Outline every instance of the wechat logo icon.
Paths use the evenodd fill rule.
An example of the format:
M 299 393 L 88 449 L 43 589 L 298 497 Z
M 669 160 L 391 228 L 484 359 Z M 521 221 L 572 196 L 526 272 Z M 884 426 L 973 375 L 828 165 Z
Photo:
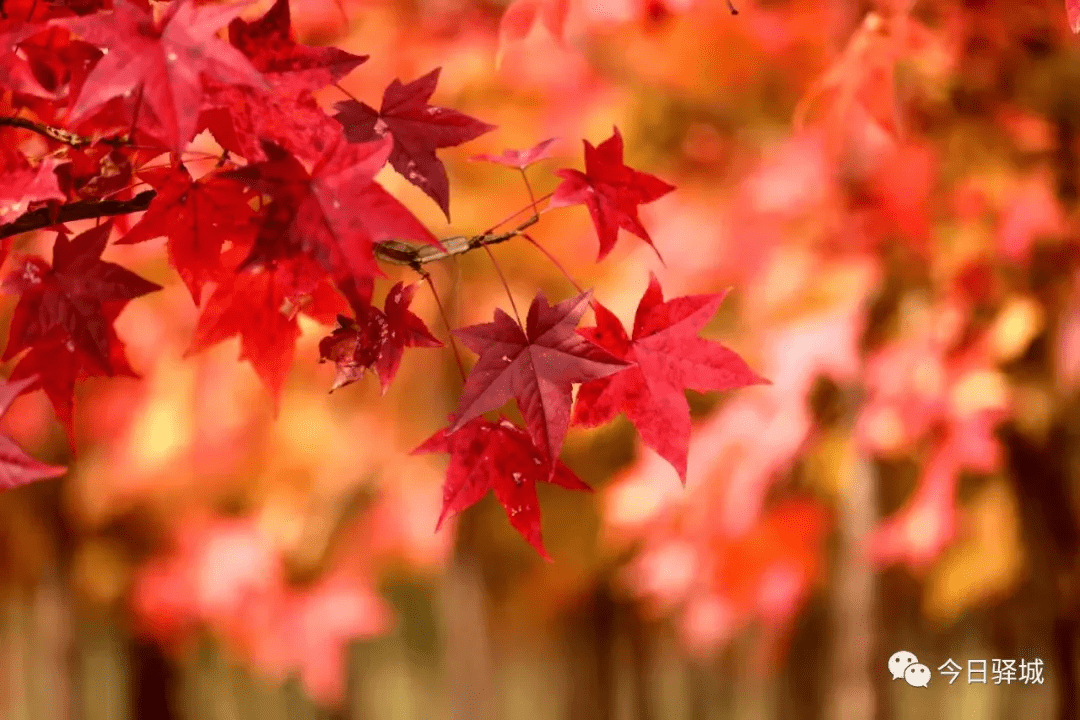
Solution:
M 927 687 L 930 680 L 930 670 L 926 665 L 919 663 L 917 657 L 909 651 L 899 651 L 892 654 L 888 661 L 888 667 L 893 680 L 902 679 L 914 687 Z

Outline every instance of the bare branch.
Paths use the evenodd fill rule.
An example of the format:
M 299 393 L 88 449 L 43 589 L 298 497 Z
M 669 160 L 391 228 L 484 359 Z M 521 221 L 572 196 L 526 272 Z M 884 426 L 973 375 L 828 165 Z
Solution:
M 86 200 L 69 203 L 56 207 L 45 206 L 26 213 L 11 223 L 0 225 L 0 239 L 23 233 L 48 227 L 58 224 L 72 221 L 127 214 L 146 210 L 157 193 L 152 190 L 145 190 L 129 200 Z
M 419 273 L 423 265 L 465 253 L 476 249 L 501 243 L 519 235 L 526 229 L 538 221 L 540 216 L 534 215 L 514 229 L 504 233 L 494 235 L 484 234 L 473 236 L 457 236 L 441 240 L 442 249 L 432 246 L 393 240 L 377 243 L 374 248 L 376 257 L 384 262 L 411 267 Z
M 124 137 L 100 138 L 94 138 L 77 135 L 64 129 L 37 123 L 26 118 L 10 116 L 0 116 L 0 126 L 16 127 L 28 130 L 70 146 L 77 148 L 99 143 L 118 147 L 130 145 L 130 139 Z
M 156 196 L 156 190 L 145 190 L 129 200 L 85 200 L 68 203 L 57 207 L 45 206 L 26 213 L 11 223 L 0 225 L 0 239 L 66 222 L 126 214 L 145 211 Z M 504 242 L 518 235 L 539 220 L 539 216 L 533 216 L 511 231 L 495 235 L 457 236 L 441 240 L 442 249 L 433 246 L 394 240 L 377 243 L 374 247 L 374 253 L 378 259 L 388 263 L 410 267 L 419 272 L 423 265 L 465 253 L 479 248 Z

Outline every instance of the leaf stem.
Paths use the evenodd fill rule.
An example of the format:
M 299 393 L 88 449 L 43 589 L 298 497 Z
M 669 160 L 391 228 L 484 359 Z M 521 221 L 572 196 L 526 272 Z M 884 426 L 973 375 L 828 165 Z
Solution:
M 579 293 L 585 292 L 573 277 L 560 262 L 560 261 L 528 233 L 522 232 L 519 234 L 527 239 L 530 243 L 543 253 L 555 266 L 573 286 Z
M 362 102 L 357 98 L 350 92 L 344 88 L 337 82 L 336 82 L 331 85 L 343 93 L 350 99 L 356 102 Z
M 525 327 L 517 307 L 508 283 L 497 261 L 488 244 L 484 243 L 482 246 L 488 255 L 500 279 L 509 300 L 516 319 L 519 325 L 523 328 Z
M 526 187 L 529 197 L 534 216 L 539 216 L 539 211 L 537 207 L 537 201 L 530 183 L 524 168 L 519 168 L 522 177 Z
M 520 229 L 536 222 L 539 218 L 540 212 L 536 211 L 536 207 L 537 203 L 549 198 L 555 193 L 551 192 L 544 195 L 539 198 L 534 199 L 530 207 L 522 208 L 513 213 L 483 232 L 482 235 L 488 235 L 501 226 L 530 209 L 533 209 L 535 217 L 525 225 L 519 226 Z
M 429 272 L 423 270 L 422 277 L 427 283 L 432 293 L 438 307 L 439 313 L 447 332 L 449 341 L 454 356 L 455 362 L 464 383 L 467 378 L 467 374 L 455 339 L 453 333 L 449 318 Z

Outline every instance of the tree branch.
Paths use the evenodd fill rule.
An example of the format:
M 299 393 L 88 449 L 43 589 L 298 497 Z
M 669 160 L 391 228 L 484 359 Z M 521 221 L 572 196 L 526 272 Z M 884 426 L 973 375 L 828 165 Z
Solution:
M 27 213 L 10 223 L 0 225 L 0 239 L 66 222 L 145 211 L 156 195 L 154 190 L 146 190 L 128 200 L 87 200 L 71 202 L 60 206 L 46 206 Z M 373 249 L 377 258 L 388 263 L 407 266 L 420 273 L 423 265 L 484 247 L 504 242 L 518 235 L 539 220 L 533 199 L 534 215 L 511 231 L 495 235 L 485 233 L 475 236 L 458 236 L 441 240 L 442 249 L 433 246 L 394 240 L 376 243 Z M 81 147 L 98 142 L 115 146 L 130 145 L 130 140 L 125 137 L 95 139 L 78 135 L 61 128 L 41 124 L 25 118 L 10 116 L 0 116 L 0 125 L 25 129 L 73 147 Z M 227 151 L 218 164 L 219 168 L 228 156 Z
M 485 234 L 474 236 L 457 236 L 440 240 L 443 250 L 433 246 L 393 240 L 375 244 L 374 251 L 377 258 L 387 263 L 408 266 L 420 273 L 423 265 L 458 255 L 480 248 L 504 242 L 520 234 L 539 220 L 539 215 L 534 215 L 514 229 L 497 235 Z
M 145 211 L 157 193 L 153 190 L 145 190 L 129 200 L 85 200 L 69 203 L 56 207 L 45 206 L 26 213 L 11 223 L 0 225 L 0 239 L 66 222 Z
M 100 138 L 94 138 L 77 135 L 64 129 L 37 123 L 26 118 L 10 116 L 0 116 L 0 126 L 16 127 L 31 131 L 75 148 L 82 147 L 96 143 L 100 143 L 117 147 L 131 145 L 130 140 L 124 137 Z
M 156 196 L 156 190 L 145 190 L 129 200 L 85 200 L 72 202 L 56 207 L 43 206 L 27 213 L 10 223 L 0 225 L 0 239 L 66 222 L 145 211 Z M 497 235 L 457 236 L 441 240 L 442 249 L 434 246 L 395 240 L 385 241 L 375 244 L 374 251 L 377 258 L 385 262 L 409 267 L 419 272 L 425 264 L 465 253 L 479 248 L 504 242 L 518 235 L 539 220 L 539 215 L 534 215 L 514 229 Z

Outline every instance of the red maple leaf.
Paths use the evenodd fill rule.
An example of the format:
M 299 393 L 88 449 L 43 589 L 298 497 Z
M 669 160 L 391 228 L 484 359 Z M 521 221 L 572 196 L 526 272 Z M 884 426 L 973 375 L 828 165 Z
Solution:
M 391 165 L 411 183 L 431 197 L 440 206 L 449 221 L 449 183 L 445 168 L 435 154 L 436 149 L 460 145 L 496 128 L 452 109 L 429 105 L 428 101 L 434 92 L 441 68 L 436 69 L 406 85 L 396 79 L 385 89 L 381 109 L 377 111 L 364 103 L 349 99 L 335 104 L 338 113 L 333 117 L 344 126 L 345 135 L 351 143 L 365 142 L 389 136 L 393 138 L 393 149 L 389 158 Z
M 26 19 L 0 18 L 0 85 L 16 92 L 44 97 L 48 97 L 52 94 L 42 87 L 34 76 L 27 62 L 17 55 L 18 45 L 44 28 L 40 23 L 28 22 Z
M 276 403 L 293 360 L 296 340 L 301 335 L 296 315 L 299 310 L 325 324 L 346 308 L 341 296 L 334 291 L 323 271 L 303 254 L 264 265 L 254 265 L 224 276 L 209 298 L 199 318 L 193 340 L 186 354 L 192 355 L 236 335 L 240 335 L 241 347 L 240 359 L 249 360 Z M 226 253 L 226 263 L 235 265 L 247 250 L 241 247 Z
M 530 165 L 547 157 L 550 146 L 557 141 L 557 138 L 549 138 L 526 150 L 504 149 L 500 155 L 486 154 L 481 154 L 470 157 L 471 161 L 486 161 L 521 170 L 525 170 Z
M 623 142 L 618 129 L 614 127 L 612 137 L 595 147 L 585 140 L 585 173 L 572 169 L 560 169 L 555 173 L 564 180 L 556 189 L 549 203 L 551 208 L 582 204 L 588 208 L 599 238 L 600 246 L 598 260 L 602 260 L 613 248 L 617 240 L 618 230 L 622 228 L 634 234 L 655 248 L 647 231 L 641 224 L 637 210 L 638 205 L 654 201 L 674 190 L 673 186 L 651 175 L 636 171 L 623 163 Z
M 248 204 L 252 192 L 238 181 L 213 173 L 195 181 L 183 165 L 172 168 L 157 168 L 140 173 L 139 177 L 156 189 L 158 193 L 143 216 L 116 244 L 135 244 L 163 235 L 168 238 L 167 250 L 170 261 L 187 286 L 195 304 L 199 305 L 203 284 L 218 278 L 222 270 L 220 255 L 223 243 L 228 240 L 235 244 L 250 244 L 254 229 L 255 213 Z
M 433 337 L 421 319 L 408 310 L 416 289 L 416 284 L 405 286 L 400 282 L 392 287 L 386 298 L 383 312 L 371 306 L 359 310 L 356 321 L 344 316 L 338 318 L 339 327 L 319 342 L 320 362 L 333 361 L 338 369 L 331 391 L 352 383 L 361 378 L 367 369 L 375 368 L 384 394 L 398 369 L 405 347 L 441 347 L 442 343 Z
M 115 0 L 112 13 L 101 12 L 85 17 L 65 18 L 53 21 L 103 49 L 106 53 L 87 78 L 68 119 L 69 124 L 75 124 L 114 97 L 129 97 L 141 93 L 140 111 L 149 111 L 154 117 L 169 147 L 178 153 L 194 135 L 203 94 L 202 75 L 206 74 L 223 82 L 267 88 L 266 81 L 245 56 L 235 48 L 215 37 L 218 30 L 245 10 L 246 4 L 220 5 L 196 5 L 195 0 L 180 0 L 168 6 L 160 23 L 155 22 L 151 14 L 123 0 Z M 139 118 L 139 126 L 153 134 L 154 130 Z
M 381 273 L 374 258 L 373 243 L 397 237 L 437 245 L 438 241 L 410 211 L 372 179 L 384 165 L 391 151 L 391 141 L 384 141 L 360 144 L 341 143 L 330 149 L 309 173 L 296 158 L 279 147 L 266 143 L 263 148 L 268 160 L 223 174 L 239 179 L 258 191 L 273 197 L 251 259 L 287 256 L 297 248 L 311 255 L 330 271 L 341 288 L 343 278 L 362 286 Z
M 464 344 L 480 356 L 466 380 L 450 432 L 454 432 L 471 420 L 489 411 L 498 409 L 513 396 L 516 400 L 535 444 L 545 452 L 552 474 L 570 421 L 572 384 L 600 378 L 624 369 L 628 364 L 574 332 L 590 301 L 591 292 L 586 292 L 550 307 L 542 293 L 538 292 L 529 310 L 525 328 L 500 309 L 495 309 L 494 322 L 470 326 L 454 331 Z
M 66 151 L 66 159 L 70 161 L 58 167 L 56 171 L 62 191 L 83 199 L 101 200 L 107 196 L 117 198 L 131 188 L 133 158 L 115 148 L 102 144 L 96 144 L 83 149 L 72 148 Z
M 67 472 L 67 467 L 55 466 L 40 462 L 29 455 L 9 437 L 0 434 L 0 489 L 7 490 L 39 480 L 59 476 Z M 37 377 L 29 377 L 21 380 L 0 382 L 0 418 L 6 415 L 15 399 L 37 382 Z
M 273 142 L 305 160 L 316 161 L 341 137 L 342 127 L 330 118 L 312 97 L 312 92 L 339 80 L 368 58 L 331 47 L 312 47 L 296 44 L 292 30 L 289 6 L 287 0 L 278 0 L 260 20 L 249 23 L 239 19 L 233 20 L 229 27 L 230 40 L 264 75 L 270 87 L 269 91 L 253 87 L 208 81 L 201 125 L 209 128 L 219 143 L 253 162 L 266 159 L 260 142 Z
M 23 89 L 24 99 L 28 106 L 33 107 L 41 120 L 52 124 L 63 125 L 64 114 L 79 91 L 93 65 L 103 54 L 97 47 L 73 37 L 69 31 L 60 27 L 51 27 L 26 39 L 19 44 L 19 49 L 26 58 L 29 71 L 32 75 L 34 85 L 42 90 Z M 45 102 L 37 100 L 40 96 Z
M 114 354 L 121 346 L 112 324 L 128 301 L 162 288 L 116 264 L 100 260 L 113 225 L 110 220 L 71 239 L 58 235 L 54 245 L 52 266 L 38 256 L 27 257 L 3 282 L 4 291 L 21 293 L 13 314 L 7 347 L 1 359 L 6 360 L 43 341 L 56 330 L 63 342 L 69 341 L 105 374 L 111 375 L 118 370 L 113 363 Z
M 31 204 L 48 200 L 64 200 L 65 196 L 60 189 L 55 171 L 57 163 L 54 158 L 46 158 L 34 168 L 22 153 L 13 149 L 4 148 L 0 153 L 0 219 L 0 224 L 11 222 L 27 212 Z
M 580 334 L 617 357 L 635 364 L 620 372 L 585 383 L 579 389 L 573 422 L 594 427 L 608 422 L 620 412 L 624 412 L 638 430 L 645 444 L 654 449 L 674 467 L 684 484 L 691 425 L 689 408 L 683 389 L 722 391 L 767 382 L 751 370 L 740 356 L 719 344 L 697 337 L 698 333 L 714 315 L 726 293 L 680 297 L 664 302 L 660 282 L 651 274 L 649 286 L 638 305 L 631 339 L 615 315 L 599 303 L 593 303 L 598 326 L 579 330 Z
M 342 138 L 342 128 L 318 104 L 311 96 L 291 96 L 207 80 L 199 128 L 207 128 L 221 146 L 253 162 L 263 161 L 269 159 L 263 151 L 263 142 L 271 142 L 307 162 L 316 162 Z
M 591 491 L 590 487 L 582 481 L 560 461 L 555 462 L 553 473 L 547 470 L 547 462 L 528 434 L 503 417 L 497 424 L 477 417 L 452 432 L 444 428 L 416 448 L 413 453 L 447 452 L 451 455 L 443 490 L 443 506 L 436 529 L 446 520 L 476 503 L 491 490 L 505 510 L 512 526 L 547 560 L 551 559 L 542 543 L 540 507 L 536 491 L 536 482 L 549 482 L 571 490 Z
M 26 390 L 41 388 L 45 393 L 53 407 L 58 420 L 64 429 L 70 447 L 75 448 L 74 416 L 75 410 L 75 381 L 93 377 L 138 377 L 127 361 L 122 343 L 115 341 L 110 345 L 109 370 L 102 367 L 100 361 L 77 346 L 62 328 L 57 328 L 41 341 L 34 344 L 22 357 L 12 371 L 10 379 L 38 378 Z
M 309 93 L 338 81 L 369 58 L 365 55 L 355 55 L 335 47 L 317 47 L 301 45 L 296 42 L 291 23 L 289 0 L 278 0 L 257 21 L 247 22 L 237 18 L 229 24 L 229 39 L 233 46 L 240 50 L 265 77 L 272 87 L 282 94 L 295 96 Z

